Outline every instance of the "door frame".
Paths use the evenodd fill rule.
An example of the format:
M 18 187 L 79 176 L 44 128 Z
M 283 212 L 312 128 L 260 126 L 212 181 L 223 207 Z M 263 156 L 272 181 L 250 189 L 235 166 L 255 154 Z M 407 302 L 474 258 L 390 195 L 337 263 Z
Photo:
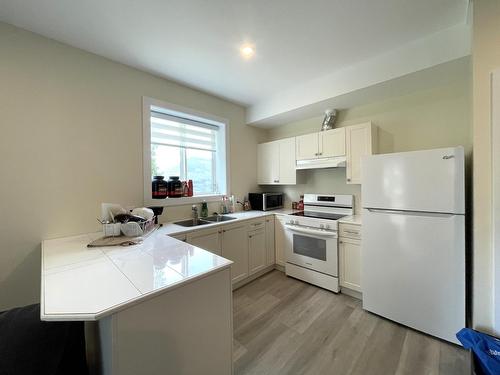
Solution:
M 500 335 L 500 68 L 491 73 L 491 137 L 492 143 L 491 158 L 492 180 L 492 240 L 493 260 L 492 264 L 493 292 L 492 298 L 493 328 L 496 335 Z

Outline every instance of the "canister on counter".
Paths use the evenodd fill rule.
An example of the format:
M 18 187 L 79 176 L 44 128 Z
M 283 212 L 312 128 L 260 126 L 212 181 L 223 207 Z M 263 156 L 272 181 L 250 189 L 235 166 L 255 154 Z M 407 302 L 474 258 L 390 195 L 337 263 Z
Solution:
M 168 194 L 167 182 L 164 180 L 164 176 L 154 176 L 152 183 L 152 198 L 155 199 L 163 199 L 167 198 Z

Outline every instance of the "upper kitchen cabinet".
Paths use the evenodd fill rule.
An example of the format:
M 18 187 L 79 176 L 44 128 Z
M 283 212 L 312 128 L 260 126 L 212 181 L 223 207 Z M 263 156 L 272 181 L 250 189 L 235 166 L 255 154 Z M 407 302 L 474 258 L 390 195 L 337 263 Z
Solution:
M 296 184 L 295 155 L 295 137 L 291 138 L 286 138 L 271 142 L 263 143 L 258 145 L 258 183 L 266 185 L 291 185 Z
M 309 134 L 296 137 L 296 161 L 323 158 L 345 156 L 345 129 L 341 128 L 335 129 Z
M 304 160 L 318 158 L 319 154 L 319 137 L 318 133 L 312 133 L 296 137 L 296 160 Z
M 344 128 L 346 132 L 346 182 L 349 184 L 361 184 L 361 157 L 367 155 L 371 155 L 377 152 L 377 144 L 378 134 L 377 127 L 370 122 L 347 127 Z
M 339 167 L 345 167 L 346 163 L 346 131 L 344 127 L 335 129 L 308 134 L 296 137 L 296 169 L 309 169 Z
M 325 158 L 330 157 L 340 157 L 346 155 L 345 149 L 346 141 L 346 135 L 345 128 L 340 128 L 319 132 L 319 157 Z

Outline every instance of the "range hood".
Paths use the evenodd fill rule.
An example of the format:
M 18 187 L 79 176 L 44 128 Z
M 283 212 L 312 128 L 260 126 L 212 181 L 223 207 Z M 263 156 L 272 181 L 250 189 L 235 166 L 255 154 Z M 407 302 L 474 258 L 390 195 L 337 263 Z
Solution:
M 296 160 L 296 169 L 309 169 L 332 168 L 346 168 L 346 159 L 345 155 L 340 157 L 318 158 L 302 160 Z

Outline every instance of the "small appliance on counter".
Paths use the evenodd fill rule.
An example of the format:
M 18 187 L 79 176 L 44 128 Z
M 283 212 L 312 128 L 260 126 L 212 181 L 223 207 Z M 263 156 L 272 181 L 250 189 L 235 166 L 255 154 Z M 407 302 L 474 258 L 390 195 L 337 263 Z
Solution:
M 248 198 L 252 209 L 257 210 L 266 211 L 276 209 L 283 208 L 284 202 L 284 193 L 249 193 Z

